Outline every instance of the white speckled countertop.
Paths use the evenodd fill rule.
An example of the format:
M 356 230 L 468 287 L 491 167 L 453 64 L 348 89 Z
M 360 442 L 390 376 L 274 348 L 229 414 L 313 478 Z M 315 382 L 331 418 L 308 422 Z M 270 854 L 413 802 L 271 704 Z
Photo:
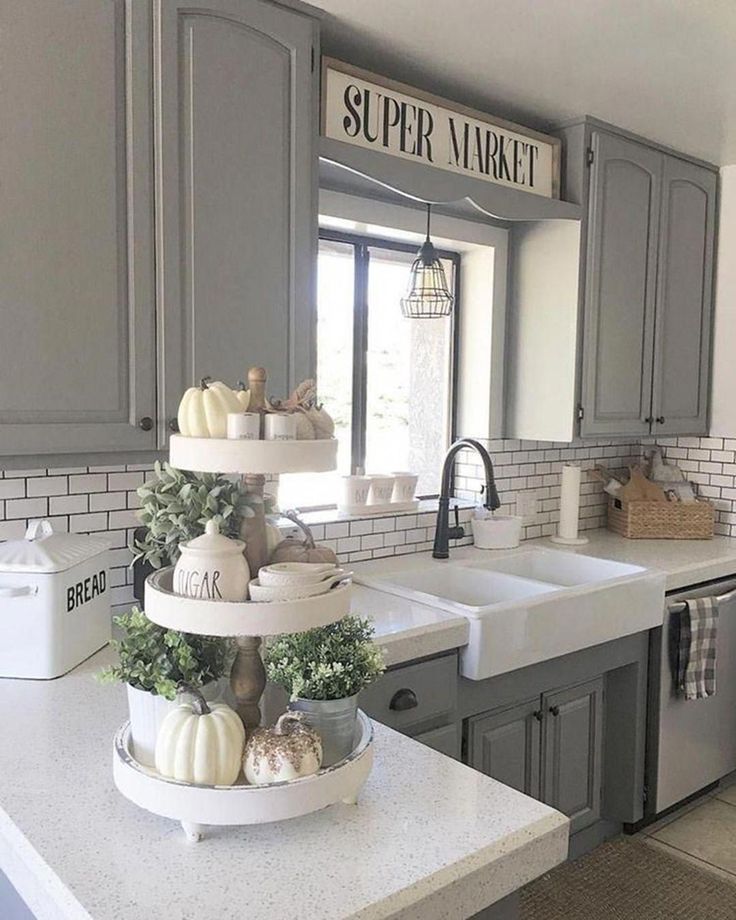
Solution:
M 69 675 L 54 681 L 0 680 L 0 709 L 3 713 L 0 753 L 0 866 L 41 920 L 305 920 L 401 918 L 405 920 L 451 920 L 470 916 L 563 861 L 567 851 L 568 821 L 558 812 L 380 725 L 376 725 L 376 763 L 357 807 L 340 805 L 300 819 L 252 828 L 212 828 L 203 842 L 188 845 L 177 823 L 140 810 L 114 789 L 111 767 L 112 734 L 126 714 L 123 687 L 101 687 L 91 677 L 112 655 L 105 649 Z

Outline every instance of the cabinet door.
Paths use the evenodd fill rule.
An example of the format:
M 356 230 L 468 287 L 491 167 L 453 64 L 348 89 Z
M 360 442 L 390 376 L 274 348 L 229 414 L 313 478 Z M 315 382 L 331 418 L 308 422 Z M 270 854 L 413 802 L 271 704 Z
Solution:
M 511 707 L 470 718 L 468 728 L 468 765 L 515 789 L 536 798 L 540 796 L 540 699 L 536 697 Z
M 155 417 L 153 234 L 151 147 L 151 10 L 148 2 L 26 0 L 4 4 L 0 37 L 4 133 L 0 149 L 0 207 L 3 229 L 0 251 L 0 368 L 0 456 L 152 449 L 157 433 L 146 419 Z
M 571 818 L 571 834 L 595 822 L 600 816 L 602 751 L 603 679 L 596 680 L 544 695 L 542 702 L 545 715 L 542 758 L 542 800 Z
M 585 436 L 644 435 L 650 431 L 652 369 L 658 223 L 662 154 L 637 143 L 603 132 L 594 132 L 588 221 L 584 324 L 581 434 Z
M 309 17 L 262 0 L 207 0 L 193 6 L 184 0 L 157 0 L 155 8 L 156 49 L 157 222 L 160 301 L 163 305 L 161 393 L 166 417 L 173 418 L 183 390 L 207 374 L 234 385 L 252 364 L 265 366 L 269 374 L 268 394 L 281 395 L 314 369 L 314 277 L 316 261 L 316 160 L 317 96 L 313 61 L 317 59 L 317 28 Z
M 460 723 L 453 723 L 453 724 L 434 729 L 430 731 L 414 736 L 415 740 L 427 746 L 456 760 L 460 760 L 461 756 L 461 742 Z
M 665 157 L 662 189 L 656 317 L 653 409 L 655 434 L 707 434 L 707 428 L 712 310 L 713 256 L 715 225 L 717 177 L 712 171 L 673 157 Z

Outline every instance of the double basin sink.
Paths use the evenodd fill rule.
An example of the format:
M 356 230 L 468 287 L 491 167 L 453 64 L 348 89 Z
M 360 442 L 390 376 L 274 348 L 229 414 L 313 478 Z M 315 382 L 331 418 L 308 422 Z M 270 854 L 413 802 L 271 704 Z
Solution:
M 467 617 L 470 628 L 469 642 L 461 654 L 461 671 L 467 678 L 480 680 L 661 625 L 664 605 L 665 576 L 638 566 L 557 550 L 534 548 L 499 556 L 467 550 L 456 559 L 438 561 L 430 558 L 402 557 L 384 561 L 380 567 L 373 564 L 356 573 L 355 580 L 364 586 Z

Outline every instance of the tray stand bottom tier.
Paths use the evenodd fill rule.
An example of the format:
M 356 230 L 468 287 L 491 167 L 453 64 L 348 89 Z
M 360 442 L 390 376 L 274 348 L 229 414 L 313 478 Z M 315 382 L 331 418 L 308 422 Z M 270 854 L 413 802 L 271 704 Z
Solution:
M 121 794 L 140 807 L 154 814 L 179 821 L 189 841 L 200 840 L 207 826 L 239 826 L 273 822 L 306 815 L 336 803 L 355 804 L 371 770 L 373 759 L 373 729 L 369 718 L 359 710 L 355 749 L 342 761 L 315 774 L 295 781 L 262 786 L 241 785 L 229 786 L 196 786 L 165 778 L 138 763 L 130 753 L 130 727 L 128 722 L 124 723 L 115 735 L 113 746 L 113 774 L 115 783 Z

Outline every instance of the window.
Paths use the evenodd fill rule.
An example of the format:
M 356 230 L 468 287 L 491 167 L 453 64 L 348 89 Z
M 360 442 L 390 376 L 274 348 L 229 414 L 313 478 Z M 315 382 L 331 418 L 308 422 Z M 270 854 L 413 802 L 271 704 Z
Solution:
M 338 471 L 334 474 L 282 476 L 279 492 L 281 506 L 316 507 L 334 504 L 338 493 L 337 477 L 354 472 L 388 472 L 411 470 L 419 475 L 418 494 L 422 496 L 438 494 L 441 463 L 454 431 L 453 377 L 455 362 L 455 316 L 426 320 L 409 320 L 402 317 L 399 304 L 419 245 L 321 229 L 318 260 L 317 373 L 319 395 L 335 422 L 338 441 Z M 450 288 L 455 291 L 457 306 L 460 277 L 460 254 L 439 250 Z

